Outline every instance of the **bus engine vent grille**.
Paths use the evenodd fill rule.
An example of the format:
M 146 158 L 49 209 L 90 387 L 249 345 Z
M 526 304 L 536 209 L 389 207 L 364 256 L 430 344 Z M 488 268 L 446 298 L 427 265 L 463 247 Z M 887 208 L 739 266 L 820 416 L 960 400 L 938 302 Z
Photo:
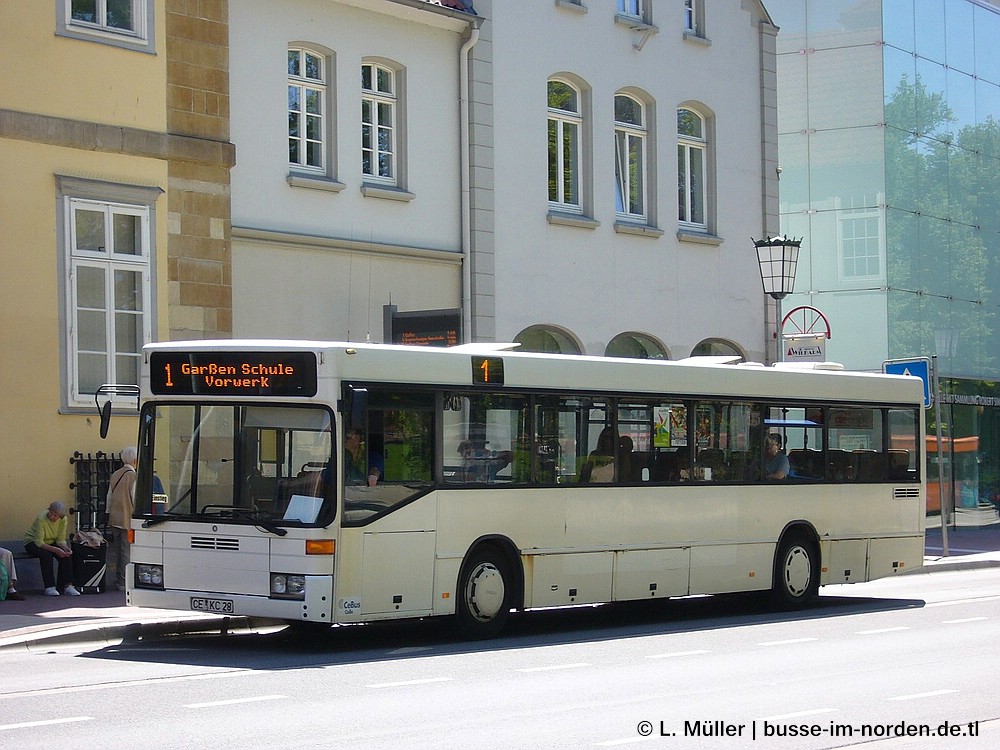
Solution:
M 191 549 L 207 550 L 233 551 L 238 552 L 240 548 L 240 542 L 238 538 L 223 538 L 194 536 L 190 538 Z
M 893 493 L 894 499 L 898 499 L 915 498 L 919 497 L 920 492 L 918 487 L 905 487 L 903 488 L 894 488 Z

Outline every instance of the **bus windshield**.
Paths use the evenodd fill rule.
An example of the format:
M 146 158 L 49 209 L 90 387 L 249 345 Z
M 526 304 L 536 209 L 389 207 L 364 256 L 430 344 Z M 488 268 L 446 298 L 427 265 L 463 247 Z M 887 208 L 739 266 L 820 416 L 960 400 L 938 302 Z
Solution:
M 187 403 L 146 405 L 141 418 L 139 474 L 135 502 L 135 517 L 146 519 L 147 525 L 166 519 L 215 520 L 253 524 L 269 530 L 290 526 L 326 526 L 333 520 L 336 504 L 332 413 L 325 407 Z

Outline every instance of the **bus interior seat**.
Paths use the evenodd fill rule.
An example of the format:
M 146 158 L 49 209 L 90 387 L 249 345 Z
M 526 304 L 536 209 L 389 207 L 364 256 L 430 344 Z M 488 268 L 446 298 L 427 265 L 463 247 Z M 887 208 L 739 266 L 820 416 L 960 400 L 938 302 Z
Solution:
M 828 479 L 831 481 L 851 481 L 853 477 L 852 457 L 845 450 L 839 449 L 829 449 L 827 455 L 827 463 L 829 471 Z
M 885 454 L 871 450 L 855 450 L 853 453 L 855 465 L 855 469 L 854 474 L 857 481 L 866 482 L 882 481 L 885 477 Z
M 889 468 L 889 478 L 895 480 L 904 480 L 910 478 L 909 464 L 910 460 L 909 451 L 897 449 L 890 449 L 888 452 Z

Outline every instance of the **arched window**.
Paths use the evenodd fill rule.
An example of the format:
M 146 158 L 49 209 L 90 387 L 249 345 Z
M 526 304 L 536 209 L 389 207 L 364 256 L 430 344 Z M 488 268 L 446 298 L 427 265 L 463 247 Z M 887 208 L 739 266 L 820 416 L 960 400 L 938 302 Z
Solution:
M 580 90 L 564 80 L 549 80 L 547 85 L 548 109 L 548 197 L 550 205 L 556 209 L 582 212 L 582 206 L 580 186 L 582 125 L 581 100 Z
M 566 331 L 552 326 L 537 325 L 525 329 L 514 337 L 514 341 L 520 344 L 519 351 L 546 353 L 573 354 L 582 354 L 582 348 L 572 335 Z
M 646 148 L 647 132 L 644 104 L 631 95 L 619 94 L 614 97 L 615 165 L 616 187 L 616 212 L 626 218 L 646 220 L 646 205 L 647 163 Z
M 631 332 L 617 335 L 608 344 L 605 351 L 605 356 L 609 357 L 643 359 L 669 359 L 668 352 L 662 344 L 646 334 Z
M 319 171 L 326 171 L 326 111 L 327 93 L 325 56 L 305 48 L 288 48 L 287 70 L 288 80 L 288 144 L 289 164 L 294 168 Z
M 696 345 L 691 353 L 691 357 L 700 356 L 735 356 L 740 358 L 740 362 L 746 360 L 745 354 L 734 344 L 726 340 L 714 338 L 709 338 L 703 340 Z
M 707 229 L 707 154 L 708 144 L 705 118 L 693 109 L 681 108 L 677 110 L 678 144 L 678 216 L 680 223 L 702 230 Z

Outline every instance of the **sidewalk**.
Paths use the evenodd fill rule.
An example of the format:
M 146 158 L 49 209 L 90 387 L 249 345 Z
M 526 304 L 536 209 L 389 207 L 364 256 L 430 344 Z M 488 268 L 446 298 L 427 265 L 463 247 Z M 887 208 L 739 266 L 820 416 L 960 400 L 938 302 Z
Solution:
M 195 612 L 133 608 L 125 606 L 125 592 L 110 592 L 77 596 L 45 597 L 41 591 L 22 591 L 26 601 L 0 601 L 0 650 L 52 648 L 60 644 L 84 642 L 109 645 L 140 637 L 173 633 L 254 630 L 266 623 L 241 616 L 218 616 Z M 916 574 L 939 571 L 1000 566 L 1000 523 L 987 526 L 948 528 L 949 556 L 942 556 L 941 532 L 940 528 L 929 528 L 926 533 L 924 567 L 911 572 Z

